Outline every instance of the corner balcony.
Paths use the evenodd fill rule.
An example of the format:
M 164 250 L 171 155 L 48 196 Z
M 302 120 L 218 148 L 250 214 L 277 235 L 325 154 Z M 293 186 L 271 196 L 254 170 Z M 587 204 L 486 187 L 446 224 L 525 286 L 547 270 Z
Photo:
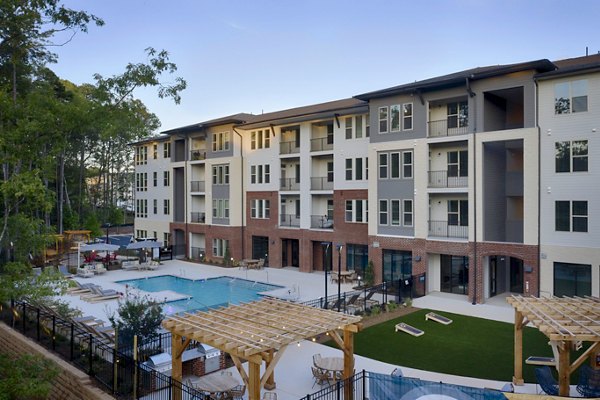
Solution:
M 300 188 L 300 182 L 295 178 L 281 178 L 280 181 L 280 190 L 287 191 L 298 191 Z
M 280 214 L 280 226 L 283 227 L 300 227 L 300 217 L 294 214 Z
M 205 192 L 205 181 L 191 181 L 191 192 L 194 193 L 201 192 Z
M 428 171 L 428 188 L 464 188 L 468 187 L 468 176 L 457 176 L 456 172 L 449 173 L 446 169 L 442 171 Z
M 429 221 L 429 227 L 428 236 L 431 237 L 457 238 L 462 239 L 468 239 L 468 225 L 451 225 L 446 221 Z
M 462 121 L 458 122 L 454 121 L 449 124 L 448 118 L 443 120 L 428 121 L 428 137 L 443 137 L 450 136 L 461 135 L 469 133 L 469 128 L 467 123 Z
M 316 229 L 324 229 L 333 230 L 334 226 L 334 222 L 332 218 L 330 218 L 326 215 L 311 215 L 311 228 Z
M 205 220 L 206 214 L 205 212 L 191 212 L 191 218 L 190 222 L 194 223 L 198 223 L 205 224 Z
M 327 177 L 311 177 L 311 190 L 333 190 L 333 181 L 331 180 Z
M 196 149 L 190 151 L 190 161 L 196 161 L 205 160 L 206 158 L 206 150 L 204 149 Z
M 290 154 L 299 153 L 300 148 L 296 145 L 296 141 L 286 141 L 280 143 L 280 154 Z
M 333 150 L 333 143 L 332 138 L 324 137 L 320 137 L 322 138 L 317 138 L 311 139 L 310 144 L 311 144 L 310 149 L 311 152 L 318 151 L 326 151 Z

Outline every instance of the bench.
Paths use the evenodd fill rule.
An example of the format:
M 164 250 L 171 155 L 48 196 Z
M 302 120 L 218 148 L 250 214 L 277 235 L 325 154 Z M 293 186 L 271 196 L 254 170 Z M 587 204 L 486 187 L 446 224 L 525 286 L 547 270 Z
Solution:
M 451 324 L 454 321 L 450 319 L 441 315 L 432 312 L 425 314 L 425 320 L 431 320 L 442 324 L 447 325 Z
M 403 323 L 400 323 L 395 325 L 395 332 L 401 331 L 409 334 L 413 336 L 418 337 L 424 334 L 425 332 L 419 329 L 407 324 Z

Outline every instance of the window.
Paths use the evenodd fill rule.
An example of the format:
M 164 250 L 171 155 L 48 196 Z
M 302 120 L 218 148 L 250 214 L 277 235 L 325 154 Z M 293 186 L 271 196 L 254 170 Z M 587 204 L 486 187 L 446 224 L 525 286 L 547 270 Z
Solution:
M 166 159 L 171 157 L 171 144 L 170 142 L 166 142 L 164 143 L 163 144 L 163 157 Z
M 362 138 L 363 134 L 362 121 L 363 123 L 363 116 L 356 116 L 355 119 L 355 137 L 358 138 Z
M 391 132 L 395 132 L 400 131 L 400 110 L 401 106 L 399 105 L 393 105 L 391 106 L 390 107 L 390 130 Z
M 564 114 L 580 112 L 584 112 L 588 110 L 588 100 L 587 96 L 588 92 L 587 84 L 587 80 L 578 80 L 576 81 L 559 83 L 555 85 L 555 114 Z
M 468 200 L 448 200 L 448 225 L 457 226 L 468 226 Z
M 554 262 L 554 296 L 591 296 L 591 265 L 558 262 Z
M 399 226 L 400 224 L 400 215 L 401 211 L 400 200 L 390 200 L 391 216 L 390 225 L 395 226 Z
M 156 214 L 157 214 L 158 203 L 157 199 L 154 199 L 153 202 L 153 213 Z
M 403 104 L 403 109 L 402 107 L 403 112 L 402 116 L 403 120 L 403 125 L 402 129 L 405 130 L 412 130 L 413 122 L 413 107 L 412 103 L 406 103 L 408 104 Z
M 147 191 L 147 173 L 136 173 L 136 191 Z
M 163 204 L 163 209 L 164 215 L 170 215 L 170 200 L 168 199 L 164 199 Z
M 328 199 L 327 202 L 327 219 L 329 220 L 333 220 L 334 210 L 334 203 L 332 199 Z
M 213 184 L 218 185 L 225 185 L 229 184 L 229 166 L 228 164 L 225 164 L 221 165 L 215 165 L 212 167 L 213 175 Z
M 449 129 L 463 127 L 468 127 L 468 101 L 463 101 L 461 102 L 453 102 L 447 104 L 447 128 Z
M 251 183 L 254 184 L 270 183 L 270 167 L 269 163 L 264 165 L 253 165 L 250 167 L 251 171 L 250 170 Z
M 153 159 L 157 159 L 158 157 L 158 144 L 154 143 L 156 144 L 153 144 Z
M 555 231 L 574 232 L 588 232 L 588 201 L 555 201 Z
M 225 219 L 229 218 L 229 200 L 227 199 L 213 199 L 213 211 L 212 215 L 214 219 L 215 218 Z
M 555 147 L 556 151 L 555 156 L 555 170 L 557 173 L 568 172 L 584 172 L 588 171 L 588 140 L 581 140 L 579 141 L 572 141 L 556 142 Z
M 166 187 L 170 186 L 170 171 L 164 171 L 163 174 L 163 185 Z
M 403 159 L 403 178 L 406 179 L 411 179 L 413 176 L 413 163 L 412 159 L 413 155 L 412 151 L 406 151 L 402 153 Z
M 346 117 L 345 120 L 345 133 L 346 139 L 352 139 L 353 137 L 352 129 L 353 131 L 352 124 L 352 117 Z
M 346 165 L 346 180 L 352 180 L 353 176 L 353 159 L 349 158 L 348 157 L 345 161 Z
M 333 182 L 334 180 L 334 166 L 333 162 L 327 162 L 327 182 Z
M 356 158 L 355 161 L 355 179 L 358 180 L 362 180 L 363 178 L 363 159 L 361 158 Z
M 147 146 L 138 146 L 140 147 L 136 147 L 135 154 L 135 165 L 140 165 L 147 164 L 147 160 L 148 150 Z
M 379 110 L 379 133 L 387 133 L 388 131 L 388 108 L 386 107 L 380 107 Z
M 368 178 L 368 168 L 367 159 L 365 158 L 363 163 L 363 158 L 359 158 L 353 159 L 348 157 L 345 161 L 346 171 L 346 175 L 345 173 L 346 180 L 362 180 Z
M 168 247 L 170 244 L 171 234 L 168 232 L 164 232 L 163 235 L 163 245 L 164 247 Z
M 391 171 L 390 172 L 390 178 L 400 178 L 400 153 L 395 152 L 397 153 L 391 153 L 390 156 Z
M 468 151 L 449 151 L 447 154 L 447 163 L 448 177 L 464 177 L 468 176 Z
M 346 265 L 347 269 L 355 271 L 358 275 L 363 276 L 367 266 L 368 262 L 368 245 L 350 244 L 346 244 Z
M 158 176 L 158 172 L 154 171 L 156 172 L 153 172 L 153 186 L 155 187 L 157 186 Z
M 370 118 L 368 114 L 365 119 L 365 135 L 366 137 L 370 137 Z
M 266 219 L 270 218 L 270 200 L 258 199 L 253 199 L 251 202 L 251 218 L 260 219 Z
M 223 239 L 213 239 L 213 256 L 218 257 L 224 257 L 224 256 L 226 252 L 229 247 L 229 240 Z
M 364 223 L 368 222 L 368 200 L 346 200 L 345 218 L 346 222 L 351 222 Z
M 147 216 L 147 199 L 136 199 L 136 217 L 142 218 L 146 218 Z
M 379 225 L 388 225 L 388 201 L 386 200 L 379 200 Z
M 230 146 L 230 143 L 229 132 L 220 132 L 218 133 L 213 133 L 212 136 L 212 151 L 214 152 L 221 151 L 225 151 L 229 150 Z
M 413 225 L 413 201 L 411 200 L 403 200 L 403 226 L 408 227 L 412 227 Z M 467 218 L 467 223 L 468 221 L 468 216 Z
M 256 167 L 257 166 L 253 165 L 250 167 L 251 171 L 251 184 L 255 184 L 256 182 Z
M 412 252 L 408 251 L 391 250 L 385 249 L 383 251 L 383 263 L 382 267 L 383 271 L 383 281 L 387 281 L 410 280 L 412 277 L 412 258 L 413 260 Z
M 458 294 L 468 294 L 469 267 L 469 258 L 465 256 L 458 256 L 442 254 L 440 257 L 441 271 L 441 292 L 444 292 Z
M 270 142 L 269 129 L 263 130 L 251 131 L 251 150 L 257 149 L 268 148 L 270 147 Z
M 380 153 L 379 156 L 379 179 L 384 179 L 388 178 L 388 154 L 386 153 Z

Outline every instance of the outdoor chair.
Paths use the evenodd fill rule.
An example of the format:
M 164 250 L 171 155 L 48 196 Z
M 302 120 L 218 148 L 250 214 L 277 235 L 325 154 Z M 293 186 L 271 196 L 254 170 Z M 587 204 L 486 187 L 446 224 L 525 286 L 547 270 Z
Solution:
M 374 288 L 367 293 L 366 298 L 362 298 L 358 299 L 357 304 L 360 307 L 370 307 L 379 303 L 378 301 L 370 299 L 374 296 L 373 295 L 377 292 Z
M 242 400 L 246 390 L 246 385 L 238 385 L 233 389 L 229 391 L 230 395 L 233 400 Z
M 94 272 L 87 266 L 85 265 L 80 267 L 79 267 L 77 271 L 77 276 L 85 278 L 90 278 L 94 276 Z
M 328 372 L 320 369 L 316 367 L 312 366 L 311 368 L 314 380 L 314 382 L 312 388 L 316 384 L 322 385 L 327 384 L 328 384 L 332 377 Z
M 596 370 L 592 369 L 589 365 L 585 364 L 586 365 L 582 365 L 579 371 L 579 382 L 575 389 L 584 397 L 589 398 L 596 398 L 600 397 L 600 370 Z
M 101 274 L 107 271 L 107 270 L 102 263 L 96 263 L 94 268 L 93 272 L 97 274 Z
M 319 365 L 321 361 L 322 357 L 320 353 L 318 353 L 313 355 L 313 362 L 314 366 L 318 368 Z
M 265 259 L 263 258 L 261 258 L 256 265 L 256 269 L 260 269 L 259 270 L 264 268 L 265 263 Z
M 98 286 L 93 283 L 87 283 L 81 284 L 76 280 L 71 281 L 74 282 L 76 286 L 68 288 L 67 291 L 68 294 L 79 294 L 89 292 L 91 292 L 91 287 Z
M 360 308 L 357 303 L 359 296 L 360 298 L 360 293 L 357 293 L 353 295 L 352 296 L 346 304 L 346 309 L 348 313 L 353 313 L 356 309 Z
M 277 393 L 273 392 L 265 392 L 263 395 L 261 400 L 277 400 Z
M 242 260 L 240 260 L 238 265 L 239 269 L 240 270 L 247 269 L 248 267 L 246 261 Z
M 535 373 L 537 382 L 545 393 L 549 395 L 558 395 L 558 383 L 552 374 L 551 368 L 547 366 L 543 366 L 535 369 Z

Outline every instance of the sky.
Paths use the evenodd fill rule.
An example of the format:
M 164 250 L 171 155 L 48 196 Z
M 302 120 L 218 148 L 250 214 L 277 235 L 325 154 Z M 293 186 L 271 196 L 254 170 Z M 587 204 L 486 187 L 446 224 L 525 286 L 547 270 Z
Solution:
M 162 122 L 161 131 L 241 112 L 257 114 L 345 98 L 371 91 L 481 66 L 513 63 L 547 58 L 553 60 L 585 55 L 587 45 L 590 54 L 600 51 L 600 1 L 514 0 L 420 0 L 416 1 L 352 0 L 238 0 L 63 0 L 64 5 L 97 15 L 107 23 L 102 27 L 91 26 L 88 33 L 79 33 L 66 45 L 53 48 L 60 58 L 51 68 L 62 78 L 80 84 L 93 81 L 93 74 L 98 73 L 106 77 L 122 73 L 127 63 L 146 62 L 145 48 L 166 49 L 179 70 L 175 73 L 189 83 L 178 106 L 169 99 L 159 99 L 156 89 L 140 89 L 133 92 Z

